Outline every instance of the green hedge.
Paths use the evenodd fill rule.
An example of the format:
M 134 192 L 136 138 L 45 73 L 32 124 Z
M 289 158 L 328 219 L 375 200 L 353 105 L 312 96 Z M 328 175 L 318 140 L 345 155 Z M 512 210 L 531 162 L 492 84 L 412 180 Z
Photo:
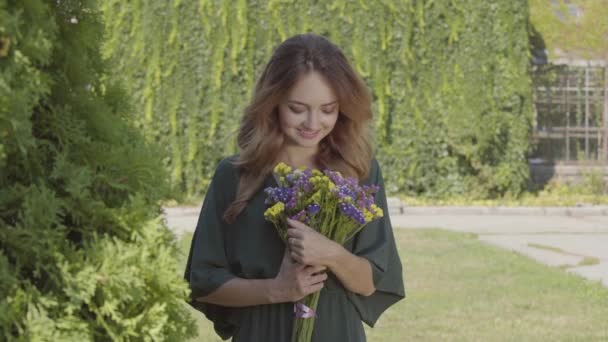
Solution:
M 286 1 L 225 1 L 133 0 L 128 2 L 112 0 L 102 4 L 109 36 L 103 52 L 113 61 L 115 76 L 129 88 L 137 107 L 136 122 L 150 140 L 162 142 L 167 150 L 165 164 L 171 172 L 171 179 L 175 192 L 195 196 L 205 189 L 218 158 L 235 152 L 235 133 L 244 106 L 248 101 L 255 81 L 275 46 L 291 35 L 309 31 L 327 36 L 341 47 L 367 82 L 374 95 L 375 135 L 379 158 L 383 166 L 389 193 L 398 192 L 436 197 L 464 194 L 485 198 L 511 193 L 516 194 L 526 187 L 528 176 L 526 157 L 532 114 L 528 53 L 528 5 L 526 0 L 378 1 L 338 1 L 324 2 Z
M 0 158 L 0 341 L 75 341 L 184 340 L 193 334 L 195 328 L 184 302 L 189 291 L 176 262 L 178 252 L 173 234 L 160 222 L 159 201 L 168 194 L 167 173 L 161 163 L 159 149 L 146 144 L 141 134 L 130 124 L 128 98 L 124 91 L 105 79 L 106 65 L 101 59 L 100 46 L 104 28 L 93 1 L 42 1 L 0 1 Z

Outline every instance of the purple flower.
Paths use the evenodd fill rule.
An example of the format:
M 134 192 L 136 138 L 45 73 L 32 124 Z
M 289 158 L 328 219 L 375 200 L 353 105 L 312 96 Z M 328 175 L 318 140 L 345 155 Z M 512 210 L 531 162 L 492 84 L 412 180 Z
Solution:
M 290 185 L 293 185 L 296 180 L 296 175 L 294 173 L 290 173 L 285 176 L 285 177 L 287 181 L 288 181 Z
M 300 175 L 297 179 L 294 184 L 300 191 L 304 192 L 308 192 L 312 191 L 313 187 L 312 183 L 310 181 L 311 175 L 312 177 L 312 172 L 310 169 L 306 169 L 300 173 Z
M 320 206 L 317 204 L 311 204 L 307 206 L 306 209 L 311 216 L 315 214 L 320 210 Z
M 365 222 L 365 218 L 363 214 L 356 207 L 349 203 L 341 202 L 343 203 L 339 203 L 339 207 L 342 213 L 356 221 L 356 222 L 360 224 L 364 224 Z
M 263 190 L 266 193 L 267 197 L 264 204 L 273 204 L 279 202 L 287 203 L 291 199 L 293 195 L 293 191 L 291 188 L 283 187 L 269 187 Z
M 343 198 L 347 196 L 352 198 L 353 199 L 357 198 L 356 197 L 356 193 L 353 189 L 346 185 L 342 185 L 338 187 L 338 196 L 339 198 Z
M 295 207 L 297 203 L 297 189 L 295 188 L 290 188 L 291 191 L 290 196 L 286 204 L 286 208 L 291 209 Z
M 337 186 L 343 185 L 345 181 L 344 180 L 337 172 L 329 170 L 328 171 L 327 169 L 323 171 L 325 175 L 329 177 L 332 182 Z
M 308 217 L 306 216 L 306 212 L 305 210 L 301 210 L 301 211 L 294 215 L 290 217 L 290 219 L 299 221 L 304 223 L 308 223 Z

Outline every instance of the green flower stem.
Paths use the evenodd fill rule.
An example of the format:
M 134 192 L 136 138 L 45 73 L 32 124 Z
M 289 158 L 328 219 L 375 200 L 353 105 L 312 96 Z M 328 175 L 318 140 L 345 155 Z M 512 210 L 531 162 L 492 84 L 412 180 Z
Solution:
M 315 316 L 310 318 L 294 318 L 294 322 L 291 341 L 294 342 L 310 342 L 312 338 L 313 328 L 314 330 Z M 316 312 L 321 291 L 318 291 L 305 297 L 301 302 Z

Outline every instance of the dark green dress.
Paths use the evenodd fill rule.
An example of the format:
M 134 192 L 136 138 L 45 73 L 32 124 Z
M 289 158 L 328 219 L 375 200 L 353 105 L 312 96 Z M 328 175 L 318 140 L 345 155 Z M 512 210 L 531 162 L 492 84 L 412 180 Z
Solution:
M 250 341 L 281 342 L 290 340 L 293 320 L 293 303 L 270 304 L 244 307 L 228 307 L 195 301 L 194 299 L 209 294 L 225 282 L 235 277 L 251 279 L 274 278 L 278 273 L 285 247 L 275 230 L 274 225 L 263 218 L 265 194 L 263 188 L 278 185 L 270 173 L 266 178 L 264 184 L 233 224 L 228 224 L 220 218 L 235 196 L 238 179 L 238 171 L 230 162 L 238 157 L 234 155 L 222 160 L 217 167 L 204 200 L 190 250 L 185 275 L 192 291 L 189 303 L 213 322 L 216 333 L 224 340 L 232 337 L 232 341 Z M 362 321 L 373 327 L 380 315 L 389 307 L 405 297 L 402 273 L 402 265 L 396 248 L 391 223 L 389 217 L 382 175 L 377 161 L 373 158 L 370 176 L 362 184 L 378 184 L 381 190 L 376 194 L 376 203 L 385 211 L 385 216 L 370 223 L 344 246 L 354 254 L 366 258 L 371 262 L 376 291 L 368 297 L 356 294 L 344 288 L 339 280 L 330 271 L 320 296 L 312 341 L 366 341 Z

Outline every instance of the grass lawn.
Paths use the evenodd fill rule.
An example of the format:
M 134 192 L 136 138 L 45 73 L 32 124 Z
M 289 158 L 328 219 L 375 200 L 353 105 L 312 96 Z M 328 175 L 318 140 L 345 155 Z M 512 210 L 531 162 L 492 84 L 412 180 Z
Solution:
M 406 298 L 386 311 L 373 329 L 365 326 L 369 341 L 579 341 L 608 341 L 608 290 L 596 282 L 589 281 L 556 268 L 547 267 L 518 254 L 487 245 L 477 240 L 474 234 L 459 233 L 441 230 L 414 230 L 396 229 L 395 233 L 404 268 Z M 200 336 L 196 341 L 222 341 L 214 334 L 211 324 L 201 315 L 196 315 L 200 324 Z M 190 244 L 191 234 L 181 239 L 183 253 L 187 254 Z

